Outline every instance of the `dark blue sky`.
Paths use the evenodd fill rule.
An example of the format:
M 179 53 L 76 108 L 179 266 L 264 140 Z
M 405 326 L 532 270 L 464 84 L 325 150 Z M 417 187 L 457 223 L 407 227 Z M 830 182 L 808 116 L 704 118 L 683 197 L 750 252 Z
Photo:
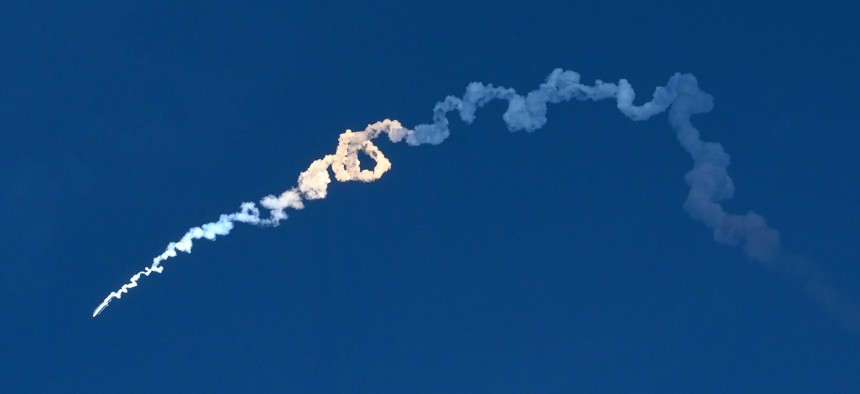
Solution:
M 6 210 L 0 252 L 0 392 L 539 392 L 853 392 L 860 384 L 860 338 L 829 317 L 794 281 L 751 262 L 741 251 L 714 243 L 709 230 L 688 218 L 681 207 L 687 192 L 683 177 L 692 165 L 662 116 L 631 123 L 608 102 L 562 104 L 550 107 L 548 126 L 534 134 L 506 132 L 500 102 L 486 106 L 472 126 L 452 121 L 452 138 L 438 147 L 379 144 L 394 166 L 378 183 L 332 185 L 329 199 L 311 202 L 276 230 L 242 226 L 218 242 L 199 241 L 192 254 L 168 261 L 163 275 L 149 278 L 96 319 L 89 317 L 97 304 L 190 227 L 208 222 L 248 201 L 289 188 L 311 161 L 333 151 L 339 132 L 391 116 L 410 126 L 430 121 L 433 103 L 477 80 L 530 91 L 555 67 L 577 70 L 585 81 L 629 79 L 643 99 L 676 71 L 693 73 L 716 101 L 714 112 L 694 118 L 705 139 L 721 142 L 733 157 L 729 170 L 738 191 L 725 207 L 733 212 L 757 211 L 781 232 L 784 247 L 819 263 L 848 299 L 860 303 L 860 184 L 856 111 L 860 102 L 858 10 L 819 2 L 693 5 L 688 2 L 497 3 L 491 6 L 459 2 L 307 4 L 207 2 L 177 6 L 172 2 L 116 1 L 28 2 L 0 4 L 0 201 Z

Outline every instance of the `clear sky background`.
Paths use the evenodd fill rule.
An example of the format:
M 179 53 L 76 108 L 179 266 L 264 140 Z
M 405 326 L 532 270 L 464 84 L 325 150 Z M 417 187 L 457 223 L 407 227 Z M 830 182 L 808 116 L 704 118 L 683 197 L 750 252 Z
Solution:
M 747 259 L 740 250 L 713 243 L 710 231 L 682 211 L 690 159 L 677 143 L 664 115 L 631 123 L 608 102 L 551 105 L 547 127 L 535 133 L 508 133 L 501 118 L 504 103 L 486 105 L 472 126 L 453 119 L 451 138 L 439 147 L 378 143 L 394 166 L 378 183 L 332 184 L 329 199 L 311 202 L 276 230 L 239 225 L 228 238 L 197 242 L 193 253 L 166 262 L 164 274 L 148 278 L 94 320 L 94 307 L 187 230 L 266 195 L 288 189 L 311 161 L 333 151 L 339 132 L 392 116 L 409 126 L 430 121 L 433 103 L 477 80 L 529 91 L 555 67 L 577 70 L 585 81 L 629 79 L 642 100 L 676 71 L 693 73 L 716 101 L 714 112 L 694 118 L 705 139 L 720 141 L 731 155 L 737 194 L 725 206 L 734 213 L 756 210 L 781 232 L 784 247 L 818 262 L 852 302 L 860 302 L 860 169 L 858 9 L 818 2 L 712 2 L 552 2 L 415 2 L 367 3 L 223 2 L 85 1 L 27 1 L 0 4 L 0 204 L 5 208 L 0 251 L 0 392 L 342 392 L 346 393 L 503 392 L 563 393 L 580 392 L 854 392 L 860 385 L 860 338 L 832 319 L 798 284 Z

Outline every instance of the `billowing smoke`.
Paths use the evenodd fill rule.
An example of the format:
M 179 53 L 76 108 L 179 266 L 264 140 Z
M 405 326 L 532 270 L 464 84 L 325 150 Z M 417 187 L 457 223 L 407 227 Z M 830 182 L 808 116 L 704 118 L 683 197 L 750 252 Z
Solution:
M 731 159 L 719 143 L 703 141 L 690 119 L 694 115 L 709 112 L 713 107 L 713 97 L 699 89 L 696 78 L 690 74 L 674 74 L 665 85 L 654 89 L 651 100 L 641 105 L 633 105 L 636 95 L 628 80 L 622 79 L 616 84 L 598 80 L 592 85 L 581 84 L 579 73 L 555 68 L 538 88 L 522 96 L 513 89 L 474 82 L 468 85 L 462 97 L 449 96 L 434 106 L 432 123 L 418 125 L 411 129 L 403 127 L 400 122 L 388 119 L 369 125 L 362 131 L 348 130 L 340 135 L 336 152 L 314 161 L 298 178 L 298 185 L 277 196 L 272 195 L 262 198 L 259 205 L 270 211 L 268 217 L 263 218 L 255 203 L 242 203 L 239 212 L 221 215 L 218 221 L 190 229 L 179 241 L 170 243 L 162 254 L 154 258 L 151 265 L 136 274 L 118 290 L 109 294 L 93 313 L 94 317 L 104 310 L 112 299 L 119 298 L 131 288 L 135 287 L 140 277 L 163 271 L 162 262 L 177 255 L 177 251 L 190 253 L 193 241 L 202 238 L 213 240 L 230 232 L 235 222 L 274 227 L 287 218 L 286 209 L 303 209 L 303 201 L 325 198 L 330 179 L 329 168 L 338 181 L 374 182 L 391 168 L 391 164 L 372 141 L 383 133 L 393 142 L 405 141 L 409 145 L 440 144 L 450 135 L 448 113 L 456 111 L 466 124 L 473 123 L 477 109 L 494 100 L 506 100 L 509 106 L 502 116 L 510 131 L 535 131 L 547 123 L 547 104 L 573 100 L 594 101 L 614 99 L 620 112 L 632 120 L 641 121 L 668 110 L 669 122 L 683 148 L 690 154 L 694 164 L 684 178 L 691 189 L 682 207 L 694 219 L 702 222 L 711 230 L 716 241 L 728 245 L 741 245 L 748 256 L 771 267 L 790 265 L 792 269 L 780 269 L 804 280 L 805 287 L 830 311 L 837 310 L 840 320 L 858 320 L 859 314 L 839 300 L 835 287 L 820 274 L 796 258 L 788 259 L 780 256 L 779 232 L 769 227 L 762 216 L 752 212 L 741 215 L 727 213 L 719 203 L 731 198 L 734 192 L 734 184 L 726 171 Z M 377 162 L 372 170 L 360 168 L 358 152 L 362 152 Z

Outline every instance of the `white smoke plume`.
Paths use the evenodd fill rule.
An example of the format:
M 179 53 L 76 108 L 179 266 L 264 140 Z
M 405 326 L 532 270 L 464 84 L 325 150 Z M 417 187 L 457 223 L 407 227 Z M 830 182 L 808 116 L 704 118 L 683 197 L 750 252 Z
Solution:
M 379 178 L 391 168 L 391 164 L 384 155 L 371 141 L 381 133 L 387 133 L 391 136 L 404 135 L 406 131 L 399 122 L 387 119 L 367 126 L 365 130 L 356 132 L 348 130 L 340 135 L 336 152 L 313 162 L 307 170 L 301 173 L 298 179 L 298 186 L 285 191 L 279 196 L 270 195 L 260 199 L 260 205 L 269 210 L 269 218 L 261 218 L 259 208 L 252 202 L 241 203 L 239 212 L 221 215 L 218 221 L 189 229 L 179 241 L 169 243 L 165 251 L 154 258 L 150 266 L 132 276 L 129 281 L 116 291 L 110 293 L 93 312 L 93 317 L 99 315 L 113 299 L 119 299 L 132 288 L 136 287 L 141 276 L 148 276 L 153 272 L 162 273 L 163 269 L 162 262 L 177 255 L 177 251 L 190 253 L 194 240 L 202 238 L 213 240 L 217 237 L 229 234 L 236 222 L 246 223 L 261 226 L 276 226 L 288 217 L 284 210 L 290 208 L 298 210 L 304 208 L 303 199 L 321 199 L 326 197 L 328 185 L 331 181 L 328 171 L 330 167 L 338 181 L 344 182 L 352 180 L 371 182 Z M 359 152 L 363 152 L 377 162 L 372 171 L 360 168 Z
M 731 160 L 719 143 L 703 141 L 690 119 L 694 115 L 709 112 L 713 107 L 713 98 L 700 89 L 694 75 L 676 73 L 662 86 L 654 90 L 651 100 L 641 105 L 634 105 L 635 93 L 629 82 L 623 78 L 616 84 L 598 80 L 592 85 L 581 84 L 579 73 L 555 68 L 538 88 L 522 96 L 513 89 L 475 82 L 469 84 L 462 97 L 449 96 L 434 106 L 432 123 L 418 125 L 411 129 L 403 127 L 399 121 L 387 119 L 370 125 L 362 131 L 348 130 L 340 135 L 335 153 L 314 161 L 298 178 L 298 185 L 277 196 L 265 196 L 259 204 L 269 210 L 269 217 L 262 218 L 256 204 L 248 202 L 242 204 L 239 212 L 222 215 L 218 221 L 190 229 L 178 242 L 170 243 L 162 254 L 154 258 L 151 266 L 136 274 L 118 290 L 109 294 L 93 313 L 94 318 L 115 298 L 119 298 L 137 283 L 141 276 L 163 271 L 162 262 L 177 255 L 177 250 L 190 253 L 193 240 L 204 238 L 213 240 L 219 235 L 228 235 L 235 222 L 274 227 L 287 217 L 286 208 L 303 209 L 303 200 L 325 199 L 330 178 L 329 167 L 338 181 L 374 182 L 391 168 L 391 164 L 371 140 L 385 133 L 392 142 L 405 141 L 408 145 L 441 144 L 449 135 L 448 112 L 458 112 L 461 120 L 468 124 L 474 122 L 477 109 L 496 99 L 506 100 L 509 106 L 502 117 L 510 131 L 534 131 L 546 125 L 547 103 L 559 103 L 572 100 L 591 101 L 614 99 L 620 112 L 632 120 L 642 121 L 668 110 L 669 122 L 683 148 L 692 156 L 693 168 L 684 176 L 690 190 L 682 208 L 694 219 L 702 222 L 712 231 L 715 241 L 729 245 L 742 245 L 748 256 L 771 267 L 789 263 L 787 259 L 780 256 L 779 233 L 768 226 L 764 218 L 753 212 L 739 215 L 726 212 L 719 202 L 732 198 L 734 185 L 726 170 Z M 813 292 L 828 310 L 839 309 L 843 320 L 858 320 L 859 314 L 837 300 L 835 287 L 805 266 L 802 270 L 786 268 L 782 271 L 803 271 L 807 288 L 815 288 Z M 373 170 L 361 169 L 358 155 L 362 151 L 377 162 Z M 793 258 L 790 262 L 795 269 L 799 261 Z

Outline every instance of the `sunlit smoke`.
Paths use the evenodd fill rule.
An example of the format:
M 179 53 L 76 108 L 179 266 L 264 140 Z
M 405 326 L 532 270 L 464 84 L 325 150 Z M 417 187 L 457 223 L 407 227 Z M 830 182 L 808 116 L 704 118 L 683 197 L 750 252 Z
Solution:
M 400 135 L 406 132 L 399 122 L 387 119 L 370 125 L 363 131 L 346 131 L 340 135 L 336 152 L 314 161 L 307 170 L 301 173 L 298 180 L 298 186 L 285 191 L 278 196 L 270 195 L 260 199 L 260 205 L 269 210 L 269 217 L 262 218 L 259 210 L 253 202 L 242 203 L 239 212 L 221 215 L 218 221 L 189 229 L 178 241 L 169 243 L 165 251 L 154 258 L 152 264 L 134 275 L 118 290 L 110 293 L 93 312 L 93 317 L 99 315 L 113 299 L 119 299 L 132 288 L 136 287 L 141 276 L 148 276 L 154 272 L 162 273 L 163 269 L 162 262 L 177 255 L 177 251 L 190 253 L 195 240 L 202 238 L 213 240 L 217 237 L 229 234 L 236 222 L 251 224 L 261 226 L 276 226 L 283 220 L 287 219 L 286 209 L 304 209 L 303 198 L 311 200 L 325 198 L 330 180 L 328 169 L 331 168 L 337 180 L 343 182 L 354 180 L 365 182 L 371 182 L 379 178 L 391 168 L 391 164 L 384 155 L 371 141 L 381 133 Z M 363 152 L 377 162 L 373 170 L 361 169 L 358 152 Z

